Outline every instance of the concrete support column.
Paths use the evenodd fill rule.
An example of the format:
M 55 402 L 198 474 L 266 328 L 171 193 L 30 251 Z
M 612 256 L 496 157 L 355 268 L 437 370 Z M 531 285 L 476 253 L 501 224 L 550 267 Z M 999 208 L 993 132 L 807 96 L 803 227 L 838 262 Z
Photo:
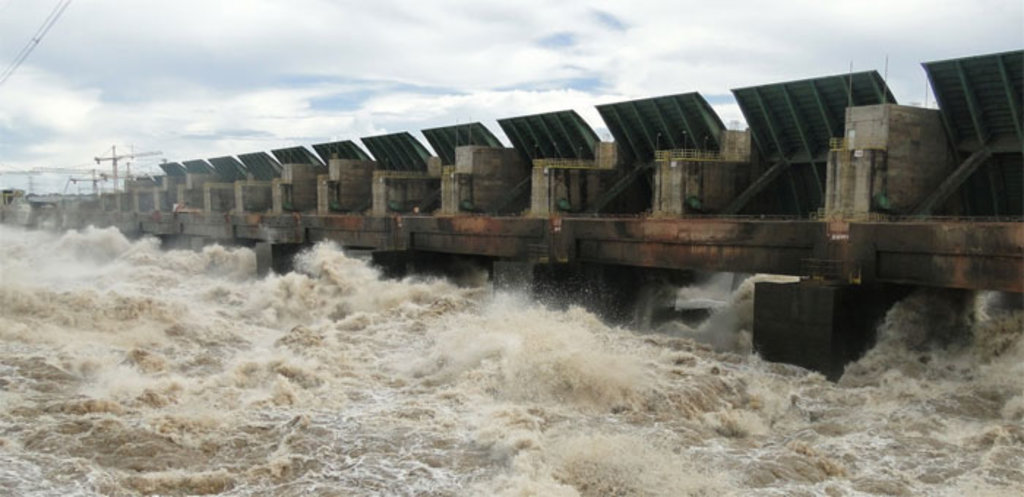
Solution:
M 283 243 L 257 242 L 253 248 L 257 261 L 257 275 L 262 277 L 272 273 L 284 274 L 292 271 L 295 256 L 309 245 L 296 243 Z
M 203 184 L 203 211 L 208 214 L 214 212 L 213 205 L 212 193 L 210 184 Z
M 238 181 L 234 183 L 234 188 L 235 208 L 236 212 L 241 214 L 246 212 L 244 200 L 245 181 Z
M 537 217 L 546 217 L 550 215 L 551 193 L 551 184 L 549 181 L 549 172 L 547 168 L 539 167 L 532 168 L 531 191 L 531 202 L 530 215 Z
M 317 214 L 323 216 L 330 213 L 330 208 L 331 200 L 329 197 L 331 183 L 328 175 L 318 175 L 317 180 L 316 196 L 317 202 Z
M 851 286 L 829 284 L 815 281 L 804 281 L 796 283 L 780 283 L 762 282 L 755 285 L 753 342 L 755 348 L 766 360 L 794 364 L 820 372 L 833 381 L 841 377 L 846 364 L 860 357 L 874 344 L 877 328 L 889 307 L 909 292 L 909 287 L 893 285 Z
M 273 243 L 256 243 L 253 249 L 256 256 L 257 268 L 257 275 L 260 277 L 266 276 L 272 272 L 273 264 Z
M 290 185 L 283 183 L 281 179 L 272 179 L 272 212 L 277 215 L 284 213 L 284 206 L 287 200 L 288 202 L 290 196 L 286 189 L 290 189 Z

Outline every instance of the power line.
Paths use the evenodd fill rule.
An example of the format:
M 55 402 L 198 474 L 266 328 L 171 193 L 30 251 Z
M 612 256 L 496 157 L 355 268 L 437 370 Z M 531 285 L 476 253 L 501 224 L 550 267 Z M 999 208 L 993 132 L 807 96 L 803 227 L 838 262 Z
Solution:
M 57 4 L 31 39 L 15 58 L 11 65 L 0 74 L 0 86 L 2 86 L 14 73 L 42 40 L 70 4 L 72 0 L 59 0 Z

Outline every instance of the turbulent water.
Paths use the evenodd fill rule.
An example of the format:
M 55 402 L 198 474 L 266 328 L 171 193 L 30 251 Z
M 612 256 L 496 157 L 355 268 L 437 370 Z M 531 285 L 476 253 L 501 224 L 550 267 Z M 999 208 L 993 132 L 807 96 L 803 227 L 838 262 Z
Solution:
M 437 279 L 382 280 L 373 268 L 327 243 L 299 256 L 294 273 L 257 279 L 252 251 L 211 246 L 200 252 L 160 251 L 157 240 L 128 241 L 116 231 L 95 229 L 61 234 L 0 229 L 0 494 L 36 496 L 116 495 L 683 496 L 859 496 L 863 495 L 1020 496 L 1024 490 L 1024 348 L 1021 310 L 1005 310 L 987 293 L 953 306 L 957 296 L 920 292 L 895 306 L 880 329 L 880 344 L 835 383 L 798 368 L 767 363 L 749 353 L 752 283 L 746 281 L 694 336 L 716 337 L 714 348 L 676 335 L 644 333 L 609 326 L 582 309 L 551 310 L 522 296 L 462 287 Z

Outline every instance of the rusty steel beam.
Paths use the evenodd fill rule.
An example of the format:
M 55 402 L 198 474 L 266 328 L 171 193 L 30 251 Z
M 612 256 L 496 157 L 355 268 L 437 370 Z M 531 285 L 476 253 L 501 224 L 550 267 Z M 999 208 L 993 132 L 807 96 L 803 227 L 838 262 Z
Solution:
M 803 220 L 711 217 L 658 219 L 585 217 L 543 218 L 469 216 L 419 216 L 299 215 L 176 213 L 137 213 L 110 210 L 88 217 L 89 224 L 116 227 L 124 232 L 221 240 L 294 244 L 333 239 L 345 246 L 392 252 L 416 251 L 479 256 L 533 262 L 579 262 L 668 269 L 767 273 L 812 276 L 808 266 L 814 262 L 835 263 L 844 269 L 839 284 L 894 284 L 1024 293 L 1024 223 L 1009 221 L 919 219 L 902 221 L 831 223 Z
M 531 247 L 540 244 L 544 244 L 547 231 L 547 220 L 534 218 L 469 216 L 435 217 L 407 217 L 401 219 L 402 238 L 408 241 L 409 250 L 518 259 L 528 258 L 531 254 Z
M 562 242 L 576 249 L 570 257 L 583 262 L 588 262 L 672 269 L 696 269 L 713 271 L 754 272 L 799 275 L 803 273 L 804 261 L 814 257 L 824 238 L 824 223 L 805 221 L 769 221 L 703 218 L 659 220 L 637 219 L 563 219 L 562 224 Z
M 1024 292 L 1024 224 L 1017 222 L 924 222 L 850 223 L 850 256 L 859 268 L 865 282 L 876 281 L 937 287 Z
M 358 215 L 332 215 L 330 216 L 309 216 L 303 217 L 303 225 L 306 230 L 308 241 L 315 242 L 328 240 L 336 242 L 344 247 L 365 248 L 384 250 L 388 249 L 391 232 L 387 218 L 370 217 Z

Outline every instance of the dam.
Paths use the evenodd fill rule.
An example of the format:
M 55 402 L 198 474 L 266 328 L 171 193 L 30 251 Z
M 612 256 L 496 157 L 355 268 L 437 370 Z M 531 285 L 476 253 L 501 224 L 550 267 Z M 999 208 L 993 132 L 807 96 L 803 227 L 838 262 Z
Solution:
M 4 197 L 3 223 L 69 230 L 88 226 L 115 227 L 127 236 L 156 236 L 169 245 L 197 248 L 212 243 L 253 247 L 261 273 L 286 268 L 292 255 L 311 244 L 329 239 L 346 248 L 368 250 L 386 273 L 397 274 L 445 258 L 469 258 L 487 266 L 496 284 L 573 287 L 605 307 L 627 306 L 644 285 L 678 279 L 693 271 L 777 274 L 799 277 L 798 283 L 757 283 L 754 299 L 754 346 L 764 359 L 806 366 L 834 379 L 872 343 L 875 324 L 892 304 L 918 287 L 1024 293 L 1024 110 L 1024 50 L 924 63 L 939 109 L 899 105 L 876 70 L 733 89 L 749 129 L 729 130 L 700 93 L 684 93 L 602 105 L 596 107 L 615 141 L 605 141 L 573 110 L 505 118 L 497 122 L 513 146 L 506 148 L 482 122 L 421 130 L 433 153 L 408 131 L 349 140 L 161 164 L 164 176 L 127 180 L 124 190 L 92 197 Z

